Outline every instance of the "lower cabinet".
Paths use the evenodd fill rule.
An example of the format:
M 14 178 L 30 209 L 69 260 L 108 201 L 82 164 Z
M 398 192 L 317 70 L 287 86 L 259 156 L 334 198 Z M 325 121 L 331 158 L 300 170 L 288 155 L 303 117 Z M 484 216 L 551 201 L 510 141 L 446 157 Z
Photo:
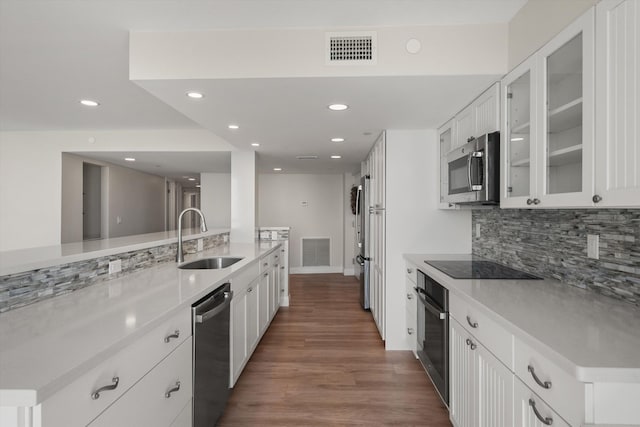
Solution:
M 458 323 L 452 316 L 450 322 L 450 416 L 453 424 L 458 427 L 510 427 L 513 423 L 513 373 L 494 356 Z
M 528 388 L 523 382 L 516 378 L 514 392 L 514 411 L 515 409 L 514 427 L 544 427 L 550 425 L 564 427 L 569 427 L 569 425 L 535 393 Z
M 170 427 L 193 427 L 193 401 L 191 398 L 184 407 L 180 413 L 172 423 Z
M 170 426 L 192 397 L 192 338 L 189 338 L 161 362 L 89 425 L 93 427 L 103 427 Z
M 270 289 L 269 282 L 270 282 L 268 273 L 265 277 L 264 273 L 258 282 L 258 288 L 259 320 L 260 330 L 261 334 L 266 330 L 269 324 L 270 300 Z

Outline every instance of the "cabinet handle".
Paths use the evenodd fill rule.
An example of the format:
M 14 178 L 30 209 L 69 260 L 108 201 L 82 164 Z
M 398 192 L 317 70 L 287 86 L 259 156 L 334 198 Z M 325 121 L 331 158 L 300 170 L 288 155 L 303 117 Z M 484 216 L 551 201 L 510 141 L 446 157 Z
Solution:
M 108 391 L 116 389 L 119 383 L 119 377 L 114 377 L 113 376 L 112 381 L 113 384 L 101 387 L 96 390 L 91 394 L 91 399 L 96 400 L 100 397 L 100 393 L 104 391 Z
M 412 328 L 407 328 L 407 332 L 410 336 L 411 335 L 414 333 L 414 329 Z
M 530 372 L 533 378 L 537 384 L 541 387 L 545 389 L 549 389 L 552 387 L 552 383 L 549 381 L 541 381 L 537 375 L 536 374 L 533 366 L 532 365 L 528 365 L 528 372 Z
M 280 257 L 277 255 L 275 255 L 274 258 L 277 259 Z
M 540 202 L 540 200 L 536 198 L 533 199 L 533 204 L 536 205 L 538 205 Z
M 175 338 L 175 339 L 179 338 L 180 331 L 179 330 L 175 330 L 174 333 L 169 335 L 164 338 L 164 342 L 167 343 L 169 343 L 171 339 Z
M 413 272 L 414 271 L 410 268 L 407 268 L 407 272 L 408 274 L 412 274 Z
M 472 136 L 471 136 L 467 138 L 467 142 L 470 142 L 474 140 L 475 138 Z
M 466 340 L 466 344 L 470 346 L 471 350 L 475 350 L 477 347 L 477 346 L 474 342 L 467 338 Z
M 526 204 L 529 205 L 533 204 L 533 200 L 529 198 L 528 200 L 527 198 Z
M 409 293 L 407 295 L 407 299 L 410 300 L 413 298 L 413 295 Z
M 180 381 L 176 381 L 175 386 L 174 386 L 168 390 L 165 394 L 165 398 L 170 398 L 172 393 L 179 391 L 181 386 Z
M 268 262 L 266 262 L 262 265 L 265 267 L 268 266 Z
M 283 266 L 279 267 L 284 270 L 286 268 Z
M 470 317 L 471 316 L 466 316 L 466 319 L 469 325 L 473 328 L 478 328 L 478 326 L 479 326 L 477 322 L 473 322 Z
M 593 196 L 592 201 L 595 203 L 600 203 L 598 202 L 602 201 L 602 197 L 596 194 L 596 195 Z
M 536 403 L 533 399 L 529 399 L 529 404 L 533 411 L 535 415 L 540 421 L 541 422 L 546 425 L 552 425 L 553 421 L 552 417 L 543 417 L 537 409 L 536 407 Z
M 252 289 L 251 287 L 247 289 L 248 294 L 249 293 L 253 291 L 253 287 Z

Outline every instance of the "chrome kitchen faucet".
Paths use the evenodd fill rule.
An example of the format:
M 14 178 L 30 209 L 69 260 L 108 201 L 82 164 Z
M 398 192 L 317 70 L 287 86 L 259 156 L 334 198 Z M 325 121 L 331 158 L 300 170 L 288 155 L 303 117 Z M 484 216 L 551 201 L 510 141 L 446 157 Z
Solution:
M 183 246 L 182 237 L 182 219 L 185 213 L 189 211 L 194 211 L 200 216 L 201 220 L 201 231 L 206 233 L 207 229 L 206 222 L 203 213 L 199 209 L 195 208 L 187 208 L 182 211 L 179 216 L 178 221 L 178 239 L 177 258 L 177 262 L 180 263 L 184 262 Z

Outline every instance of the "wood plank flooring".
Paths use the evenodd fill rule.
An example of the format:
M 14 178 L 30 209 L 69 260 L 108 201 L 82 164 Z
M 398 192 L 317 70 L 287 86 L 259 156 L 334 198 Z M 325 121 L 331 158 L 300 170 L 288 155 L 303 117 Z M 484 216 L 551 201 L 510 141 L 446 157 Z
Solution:
M 291 306 L 281 308 L 251 358 L 233 390 L 219 426 L 323 426 L 327 425 L 408 426 L 451 426 L 446 408 L 441 402 L 419 362 L 407 351 L 385 351 L 370 313 L 363 311 L 358 302 L 358 281 L 353 277 L 346 277 L 340 274 L 290 275 Z

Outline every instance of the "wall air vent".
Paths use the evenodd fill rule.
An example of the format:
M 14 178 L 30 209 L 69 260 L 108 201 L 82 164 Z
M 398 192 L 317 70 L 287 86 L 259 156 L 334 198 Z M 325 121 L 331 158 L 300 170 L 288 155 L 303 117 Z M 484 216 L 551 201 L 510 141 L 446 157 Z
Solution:
M 302 266 L 305 267 L 330 266 L 330 238 L 314 238 L 304 237 L 302 240 Z
M 314 160 L 318 159 L 318 156 L 316 155 L 299 155 L 301 156 L 296 156 L 296 159 L 301 160 Z
M 375 65 L 377 62 L 377 32 L 330 32 L 326 34 L 326 65 Z

